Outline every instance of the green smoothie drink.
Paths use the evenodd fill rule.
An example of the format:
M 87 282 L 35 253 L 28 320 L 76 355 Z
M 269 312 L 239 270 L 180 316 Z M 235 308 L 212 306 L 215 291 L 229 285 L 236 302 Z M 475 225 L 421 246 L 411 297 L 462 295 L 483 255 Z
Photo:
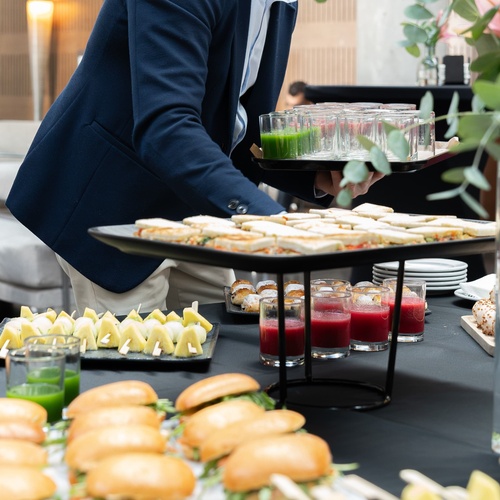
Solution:
M 38 403 L 46 409 L 48 414 L 48 422 L 51 423 L 58 421 L 62 418 L 62 412 L 64 404 L 64 391 L 57 385 L 41 382 L 39 383 L 27 383 L 11 387 L 6 391 L 6 396 L 11 398 L 26 399 Z

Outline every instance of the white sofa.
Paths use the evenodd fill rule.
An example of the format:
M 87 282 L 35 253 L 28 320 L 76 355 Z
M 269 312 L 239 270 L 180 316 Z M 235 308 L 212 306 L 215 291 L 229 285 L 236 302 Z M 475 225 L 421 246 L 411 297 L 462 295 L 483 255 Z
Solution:
M 26 305 L 36 310 L 43 310 L 49 307 L 59 310 L 63 309 L 71 313 L 74 306 L 74 301 L 68 278 L 63 272 L 56 260 L 54 252 L 32 233 L 16 220 L 5 207 L 4 203 L 23 158 L 32 141 L 40 122 L 24 120 L 0 120 L 0 300 L 14 305 Z

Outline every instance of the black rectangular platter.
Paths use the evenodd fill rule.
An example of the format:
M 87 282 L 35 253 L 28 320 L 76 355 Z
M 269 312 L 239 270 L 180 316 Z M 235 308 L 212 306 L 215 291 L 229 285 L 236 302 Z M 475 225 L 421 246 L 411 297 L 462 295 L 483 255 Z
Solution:
M 154 356 L 138 352 L 130 352 L 125 355 L 120 354 L 116 348 L 112 349 L 100 349 L 93 351 L 87 351 L 81 354 L 81 364 L 82 368 L 100 368 L 122 370 L 144 370 L 144 369 L 156 371 L 192 371 L 203 372 L 207 370 L 213 355 L 218 338 L 219 332 L 219 323 L 214 323 L 212 329 L 207 335 L 206 341 L 202 345 L 203 353 L 198 356 L 186 358 L 176 357 L 172 355 L 163 354 L 159 356 Z M 5 318 L 0 324 L 0 335 L 3 330 L 3 328 L 10 318 Z M 0 358 L 1 363 L 6 361 Z

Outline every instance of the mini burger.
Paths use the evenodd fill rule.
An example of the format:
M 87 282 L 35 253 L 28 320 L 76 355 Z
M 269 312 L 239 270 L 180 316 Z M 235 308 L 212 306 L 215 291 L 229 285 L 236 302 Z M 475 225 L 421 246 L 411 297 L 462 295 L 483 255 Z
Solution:
M 116 455 L 104 459 L 93 469 L 88 474 L 86 480 L 86 487 L 87 493 L 90 497 L 104 500 L 122 498 L 129 500 L 142 500 L 146 499 L 165 500 L 180 500 L 190 497 L 195 488 L 196 480 L 191 468 L 179 458 L 170 456 L 136 452 Z
M 183 453 L 188 459 L 199 460 L 199 448 L 214 432 L 219 430 L 223 431 L 226 427 L 236 422 L 255 419 L 265 413 L 264 408 L 251 401 L 247 400 L 234 399 L 217 403 L 203 408 L 191 415 L 183 422 L 178 430 L 182 435 L 178 438 L 177 442 L 181 448 Z
M 260 391 L 260 384 L 253 378 L 248 375 L 240 373 L 226 373 L 206 378 L 188 386 L 178 397 L 175 402 L 175 407 L 178 412 L 187 415 L 191 414 L 206 406 L 228 399 L 246 399 L 258 404 L 266 409 L 273 409 L 275 405 L 275 401 L 262 391 Z
M 121 406 L 112 406 L 95 409 L 88 412 L 79 414 L 71 421 L 67 435 L 67 443 L 79 436 L 95 429 L 107 426 L 137 424 L 149 426 L 155 429 L 159 429 L 165 417 L 165 412 L 158 412 L 154 409 L 148 406 L 136 405 L 125 405 Z
M 52 498 L 56 492 L 57 486 L 55 482 L 36 467 L 25 465 L 2 465 L 0 468 L 0 496 L 2 500 L 47 500 Z
M 241 498 L 242 494 L 248 494 L 250 498 L 253 493 L 257 494 L 262 489 L 272 490 L 271 479 L 272 474 L 282 474 L 305 487 L 315 485 L 329 480 L 332 473 L 332 457 L 328 444 L 320 437 L 306 433 L 294 433 L 277 436 L 268 437 L 252 440 L 237 447 L 228 457 L 223 468 L 223 483 L 228 499 Z
M 47 410 L 38 403 L 27 400 L 12 398 L 5 398 L 0 398 L 0 420 L 20 420 L 32 422 L 42 426 L 46 424 L 47 420 Z
M 67 412 L 67 417 L 71 419 L 82 413 L 85 413 L 94 409 L 101 408 L 107 406 L 132 405 L 152 405 L 158 402 L 158 396 L 152 387 L 148 384 L 144 382 L 136 380 L 126 380 L 107 384 L 93 388 L 82 393 L 78 396 L 68 405 Z
M 303 427 L 305 423 L 305 417 L 301 414 L 295 411 L 283 409 L 267 411 L 253 418 L 248 418 L 228 425 L 221 429 L 213 431 L 199 446 L 201 462 L 209 462 L 217 460 L 228 455 L 241 444 L 263 437 L 295 432 Z
M 45 448 L 37 444 L 27 441 L 16 439 L 2 438 L 0 441 L 0 467 L 7 465 L 21 465 L 38 467 L 42 467 L 46 465 L 48 460 L 48 454 Z

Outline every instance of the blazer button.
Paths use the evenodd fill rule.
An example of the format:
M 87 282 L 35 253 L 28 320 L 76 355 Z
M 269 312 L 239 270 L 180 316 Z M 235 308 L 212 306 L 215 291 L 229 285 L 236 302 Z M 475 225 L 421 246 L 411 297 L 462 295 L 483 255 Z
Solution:
M 228 204 L 228 208 L 232 210 L 235 210 L 238 206 L 240 202 L 236 199 L 231 199 Z
M 236 207 L 236 212 L 239 214 L 246 214 L 248 211 L 248 206 L 243 204 L 241 204 Z

